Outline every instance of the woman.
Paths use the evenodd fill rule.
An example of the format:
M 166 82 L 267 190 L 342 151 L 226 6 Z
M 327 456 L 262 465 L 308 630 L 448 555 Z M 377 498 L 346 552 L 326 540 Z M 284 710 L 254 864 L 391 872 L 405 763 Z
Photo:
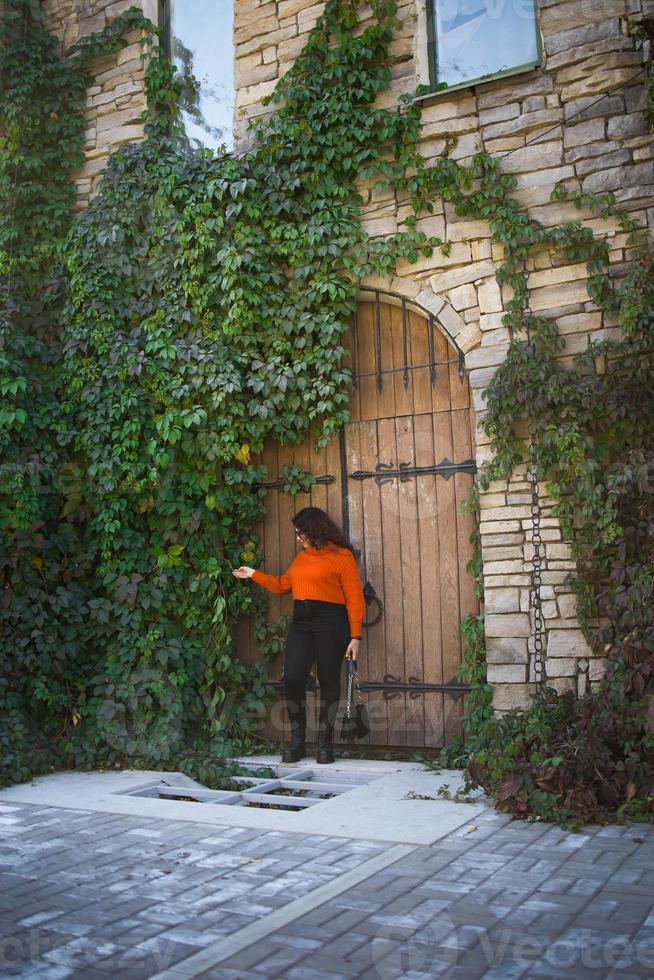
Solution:
M 317 763 L 333 763 L 333 731 L 340 693 L 340 675 L 344 657 L 355 660 L 360 646 L 365 601 L 353 549 L 343 533 L 324 511 L 316 507 L 305 507 L 292 518 L 301 548 L 285 574 L 275 576 L 243 565 L 232 573 L 239 578 L 250 578 L 270 592 L 279 595 L 292 593 L 295 602 L 287 639 L 284 666 L 284 687 L 292 737 L 282 756 L 282 762 L 297 762 L 306 755 L 305 735 L 306 723 L 306 685 L 312 664 L 316 661 L 320 695 Z

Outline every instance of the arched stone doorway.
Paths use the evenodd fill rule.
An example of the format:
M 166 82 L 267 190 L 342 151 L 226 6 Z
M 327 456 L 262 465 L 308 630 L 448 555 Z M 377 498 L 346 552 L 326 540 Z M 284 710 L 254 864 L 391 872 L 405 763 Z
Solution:
M 276 573 L 288 567 L 297 549 L 290 518 L 301 506 L 320 506 L 345 528 L 359 554 L 359 566 L 367 597 L 367 613 L 358 669 L 373 728 L 368 743 L 379 746 L 438 747 L 460 732 L 462 700 L 455 678 L 464 647 L 458 624 L 466 614 L 479 611 L 473 581 L 465 567 L 472 556 L 472 516 L 461 513 L 461 502 L 474 478 L 474 419 L 463 353 L 442 330 L 433 314 L 401 295 L 366 288 L 362 293 L 345 344 L 353 377 L 349 405 L 352 419 L 326 448 L 316 453 L 311 438 L 296 446 L 278 446 L 270 439 L 261 457 L 268 470 L 267 514 L 259 533 L 267 570 Z M 275 485 L 284 466 L 293 463 L 308 471 L 318 480 L 307 493 L 291 497 Z M 279 703 L 270 714 L 266 732 L 272 738 L 283 737 L 284 714 Z M 258 657 L 255 644 L 244 628 L 239 635 L 240 656 L 250 662 Z M 269 619 L 292 610 L 292 598 L 269 596 Z M 281 680 L 284 661 L 281 654 L 272 666 L 272 679 Z M 309 704 L 309 718 L 316 724 Z

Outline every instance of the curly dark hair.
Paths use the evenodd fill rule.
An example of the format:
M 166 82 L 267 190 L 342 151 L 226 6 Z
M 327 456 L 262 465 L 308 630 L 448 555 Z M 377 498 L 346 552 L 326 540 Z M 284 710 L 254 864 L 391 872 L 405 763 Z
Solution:
M 319 508 L 310 506 L 302 509 L 291 518 L 296 530 L 308 537 L 311 546 L 318 548 L 328 544 L 333 544 L 350 550 L 356 558 L 355 550 L 343 532 L 326 512 Z

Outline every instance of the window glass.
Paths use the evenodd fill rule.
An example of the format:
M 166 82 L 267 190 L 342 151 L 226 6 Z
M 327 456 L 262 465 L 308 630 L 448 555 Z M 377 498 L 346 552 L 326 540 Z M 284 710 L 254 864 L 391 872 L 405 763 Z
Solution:
M 454 85 L 525 65 L 539 63 L 535 4 L 534 0 L 432 0 L 434 24 L 436 82 Z
M 163 17 L 169 22 L 164 26 L 169 32 L 169 48 L 171 58 L 186 82 L 182 99 L 182 115 L 187 135 L 194 143 L 214 149 L 224 145 L 228 150 L 232 148 L 232 134 L 234 103 L 233 0 L 170 0 Z

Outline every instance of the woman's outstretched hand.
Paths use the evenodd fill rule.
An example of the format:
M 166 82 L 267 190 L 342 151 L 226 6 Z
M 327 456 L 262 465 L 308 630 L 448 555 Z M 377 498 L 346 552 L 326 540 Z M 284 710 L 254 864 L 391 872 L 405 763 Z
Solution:
M 241 566 L 238 568 L 233 570 L 233 575 L 240 579 L 244 579 L 251 578 L 255 570 L 254 568 L 247 566 Z
M 351 639 L 346 651 L 345 655 L 347 659 L 351 659 L 356 662 L 358 652 L 360 645 L 361 641 L 358 639 Z

